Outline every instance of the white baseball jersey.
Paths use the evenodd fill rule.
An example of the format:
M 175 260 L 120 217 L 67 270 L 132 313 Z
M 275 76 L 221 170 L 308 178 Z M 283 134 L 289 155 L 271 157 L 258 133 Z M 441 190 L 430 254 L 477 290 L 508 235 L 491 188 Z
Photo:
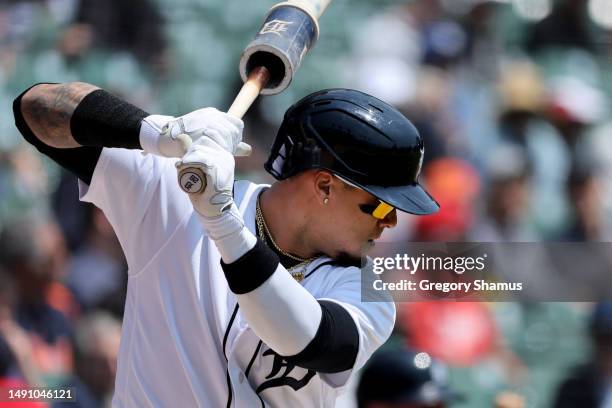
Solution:
M 359 350 L 354 368 L 343 373 L 324 374 L 292 365 L 262 343 L 242 316 L 234 295 L 229 289 L 221 266 L 218 250 L 203 228 L 186 194 L 179 189 L 174 161 L 132 150 L 104 148 L 99 159 L 90 186 L 80 183 L 81 200 L 92 203 L 102 209 L 116 232 L 128 262 L 128 287 L 113 407 L 333 407 L 337 396 L 350 377 L 389 336 L 394 325 L 395 311 L 393 302 L 361 302 L 361 273 L 359 268 L 336 266 L 330 258 L 319 258 L 306 267 L 303 287 L 316 298 L 337 302 L 349 312 L 359 332 Z M 266 186 L 236 181 L 234 195 L 247 227 L 255 233 L 255 207 L 257 194 Z

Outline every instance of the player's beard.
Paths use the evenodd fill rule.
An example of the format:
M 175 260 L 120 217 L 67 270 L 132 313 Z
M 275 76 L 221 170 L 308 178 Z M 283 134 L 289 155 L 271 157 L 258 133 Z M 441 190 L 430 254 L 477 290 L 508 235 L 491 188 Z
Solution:
M 356 256 L 344 251 L 340 251 L 338 255 L 334 257 L 335 260 L 342 265 L 350 266 L 354 266 L 361 267 L 361 263 L 362 261 L 361 257 L 356 257 Z
M 373 248 L 373 240 L 369 240 L 363 244 L 359 255 L 355 255 L 350 253 L 346 251 L 339 251 L 337 255 L 333 257 L 339 263 L 344 265 L 348 265 L 360 267 L 362 266 L 362 261 L 366 256 L 369 251 Z

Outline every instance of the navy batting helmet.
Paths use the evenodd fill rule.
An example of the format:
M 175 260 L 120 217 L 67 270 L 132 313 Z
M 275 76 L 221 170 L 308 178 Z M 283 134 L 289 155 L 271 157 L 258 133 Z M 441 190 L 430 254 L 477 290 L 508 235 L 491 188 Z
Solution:
M 340 176 L 370 193 L 382 201 L 400 210 L 417 215 L 431 214 L 439 209 L 438 204 L 418 183 L 424 152 L 423 140 L 412 123 L 397 110 L 388 104 L 370 95 L 351 89 L 329 89 L 316 92 L 300 100 L 287 110 L 265 166 L 266 170 L 278 180 L 282 180 L 308 169 L 324 169 Z

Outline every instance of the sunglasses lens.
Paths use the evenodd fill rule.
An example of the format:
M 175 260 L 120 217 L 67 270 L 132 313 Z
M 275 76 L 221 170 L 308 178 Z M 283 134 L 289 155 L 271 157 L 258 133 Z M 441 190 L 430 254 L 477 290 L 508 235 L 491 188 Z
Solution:
M 392 206 L 381 201 L 378 202 L 380 203 L 375 205 L 369 204 L 358 204 L 361 211 L 378 219 L 381 220 L 385 219 L 389 213 L 391 213 L 395 208 Z M 344 183 L 355 188 L 360 189 L 360 187 L 346 180 L 341 177 L 336 175 L 336 179 L 337 178 Z
M 394 207 L 391 206 L 383 202 L 381 202 L 376 208 L 374 212 L 372 214 L 375 218 L 383 220 L 388 214 L 394 210 Z
M 360 204 L 359 207 L 361 211 L 374 217 L 378 219 L 384 219 L 390 212 L 394 210 L 394 207 L 382 202 L 381 201 L 378 205 Z

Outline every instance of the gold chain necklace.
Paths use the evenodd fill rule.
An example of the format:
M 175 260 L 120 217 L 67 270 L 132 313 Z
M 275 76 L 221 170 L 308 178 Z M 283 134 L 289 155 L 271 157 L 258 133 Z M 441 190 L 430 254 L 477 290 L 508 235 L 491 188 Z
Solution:
M 267 236 L 277 252 L 288 258 L 299 262 L 298 264 L 286 269 L 298 283 L 304 279 L 304 273 L 303 271 L 308 264 L 313 261 L 316 257 L 306 258 L 302 258 L 291 254 L 281 249 L 274 240 L 270 232 L 263 216 L 258 198 L 256 202 L 256 221 L 259 237 L 263 242 L 267 242 L 266 237 Z M 303 270 L 295 273 L 294 270 L 299 268 Z

